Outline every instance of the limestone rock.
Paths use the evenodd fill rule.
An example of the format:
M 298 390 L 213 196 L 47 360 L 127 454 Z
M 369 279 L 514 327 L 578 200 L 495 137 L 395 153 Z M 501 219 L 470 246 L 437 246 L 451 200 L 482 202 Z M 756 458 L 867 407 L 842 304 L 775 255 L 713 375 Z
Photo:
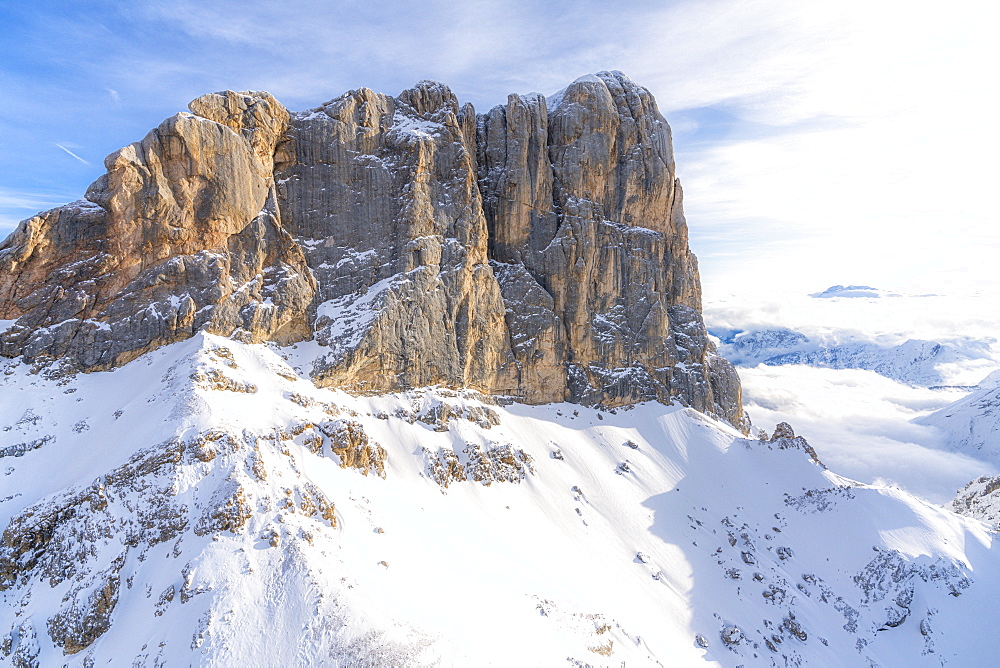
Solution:
M 731 365 L 715 354 L 701 319 L 701 293 L 696 261 L 689 249 L 680 185 L 675 176 L 670 130 L 649 92 L 618 72 L 604 72 L 577 80 L 547 103 L 541 95 L 510 96 L 506 106 L 497 107 L 478 119 L 479 180 L 491 236 L 491 249 L 507 306 L 507 322 L 521 372 L 520 394 L 528 401 L 556 401 L 560 392 L 572 401 L 610 405 L 675 398 L 744 428 L 739 382 Z
M 301 250 L 281 227 L 277 216 L 272 173 L 275 144 L 284 134 L 288 113 L 267 94 L 227 92 L 198 98 L 191 106 L 228 124 L 182 112 L 169 118 L 142 140 L 113 153 L 104 161 L 108 171 L 91 186 L 85 200 L 26 219 L 0 247 L 0 319 L 17 319 L 16 325 L 0 336 L 0 353 L 9 356 L 62 358 L 84 369 L 108 368 L 202 329 L 250 340 L 292 340 L 309 334 L 305 316 L 315 286 Z M 220 113 L 243 104 L 242 115 Z
M 316 109 L 293 116 L 290 133 L 295 160 L 277 174 L 282 220 L 304 249 L 320 285 L 315 302 L 317 342 L 331 350 L 315 365 L 311 376 L 319 383 L 357 391 L 380 392 L 438 384 L 473 388 L 490 393 L 514 394 L 518 384 L 504 319 L 503 299 L 488 261 L 487 230 L 468 141 L 470 111 L 460 112 L 456 98 L 447 86 L 425 81 L 393 98 L 364 89 L 350 92 Z
M 276 147 L 284 140 L 290 116 L 288 112 L 270 93 L 257 91 L 244 93 L 226 91 L 203 95 L 188 104 L 191 112 L 200 117 L 214 121 L 232 129 L 246 138 L 260 163 L 260 174 L 266 179 L 270 179 L 273 171 Z
M 962 514 L 991 523 L 996 527 L 1000 521 L 1000 476 L 984 475 L 970 482 L 958 491 L 957 495 L 950 503 L 948 507 L 956 513 Z
M 25 220 L 0 247 L 0 319 L 17 321 L 0 334 L 0 355 L 33 360 L 57 358 L 80 370 L 106 369 L 203 330 L 250 342 L 273 341 L 284 344 L 312 338 L 317 345 L 310 374 L 315 383 L 360 392 L 385 392 L 432 385 L 464 387 L 532 402 L 570 401 L 605 406 L 675 399 L 746 429 L 738 378 L 730 364 L 716 354 L 703 326 L 697 262 L 691 253 L 668 127 L 649 92 L 618 72 L 604 72 L 577 80 L 549 101 L 537 94 L 509 96 L 507 103 L 478 116 L 443 84 L 424 81 L 392 98 L 361 87 L 308 111 L 291 114 L 268 93 L 228 91 L 201 96 L 139 141 L 106 158 L 107 173 L 89 188 L 86 199 Z

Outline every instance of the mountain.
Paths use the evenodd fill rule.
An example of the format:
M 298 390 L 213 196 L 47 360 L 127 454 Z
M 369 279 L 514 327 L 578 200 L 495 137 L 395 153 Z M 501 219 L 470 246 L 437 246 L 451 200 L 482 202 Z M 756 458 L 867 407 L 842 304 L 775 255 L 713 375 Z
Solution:
M 799 364 L 832 369 L 867 369 L 894 380 L 912 385 L 930 387 L 949 384 L 950 368 L 968 361 L 989 359 L 993 356 L 988 342 L 972 340 L 933 341 L 917 339 L 910 339 L 898 344 L 885 344 L 864 339 L 848 334 L 837 336 L 828 341 L 823 337 L 811 338 L 799 331 L 785 327 L 775 327 L 746 330 L 720 329 L 712 328 L 711 332 L 723 342 L 718 351 L 736 366 L 754 366 L 761 364 L 772 366 Z
M 945 434 L 947 447 L 980 459 L 984 459 L 1000 464 L 1000 371 L 995 371 L 980 383 L 971 393 L 955 402 L 929 415 L 918 418 L 915 422 L 936 427 Z
M 754 440 L 689 408 L 652 402 L 608 410 L 563 403 L 536 406 L 496 401 L 472 390 L 424 389 L 362 397 L 315 385 L 303 371 L 312 345 L 247 344 L 202 332 L 111 371 L 66 376 L 18 359 L 0 367 L 4 530 L 0 552 L 0 661 L 5 665 L 96 665 L 110 660 L 141 665 L 622 665 L 924 665 L 989 665 L 995 653 L 987 610 L 996 596 L 1000 563 L 986 526 L 916 499 L 898 489 L 861 485 L 826 470 L 808 444 L 783 425 L 767 440 Z
M 617 71 L 579 78 L 548 104 L 541 95 L 515 96 L 482 116 L 460 104 L 447 86 L 427 80 L 393 98 L 362 87 L 306 112 L 291 114 L 267 92 L 207 94 L 104 162 L 108 171 L 89 188 L 86 199 L 28 219 L 0 247 L 0 320 L 15 320 L 0 336 L 0 354 L 32 361 L 53 358 L 81 371 L 113 368 L 166 344 L 206 331 L 248 342 L 317 342 L 318 350 L 309 373 L 316 383 L 361 392 L 385 392 L 438 384 L 513 396 L 532 404 L 563 400 L 610 406 L 673 398 L 746 429 L 737 376 L 730 364 L 716 354 L 703 325 L 698 267 L 688 245 L 680 184 L 676 179 L 670 130 L 649 92 Z
M 424 81 L 392 98 L 362 87 L 306 112 L 291 113 L 266 92 L 203 95 L 137 142 L 112 154 L 85 199 L 24 220 L 0 251 L 0 666 L 191 665 L 221 666 L 627 665 L 989 665 L 995 654 L 987 611 L 997 593 L 1000 557 L 987 524 L 926 503 L 896 488 L 859 484 L 827 470 L 811 446 L 783 422 L 770 435 L 751 440 L 735 368 L 718 355 L 703 324 L 697 263 L 690 250 L 668 127 L 648 92 L 616 71 L 580 78 L 551 98 L 511 95 L 506 104 L 478 115 L 440 83 Z
M 811 294 L 810 296 L 816 298 L 879 298 L 885 296 L 892 296 L 891 293 L 887 295 L 880 290 L 871 286 L 861 285 L 834 285 L 821 292 Z

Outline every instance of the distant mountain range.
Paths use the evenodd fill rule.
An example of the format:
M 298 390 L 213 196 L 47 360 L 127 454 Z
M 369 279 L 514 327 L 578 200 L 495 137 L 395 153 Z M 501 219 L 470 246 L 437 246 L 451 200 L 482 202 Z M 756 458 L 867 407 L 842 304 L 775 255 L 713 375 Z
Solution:
M 990 343 L 974 340 L 955 340 L 942 342 L 922 340 L 910 340 L 894 345 L 885 345 L 867 340 L 847 340 L 831 343 L 811 338 L 800 332 L 789 328 L 777 327 L 746 331 L 711 327 L 709 331 L 721 341 L 719 352 L 737 366 L 778 365 L 799 364 L 834 369 L 867 369 L 897 381 L 913 385 L 929 387 L 939 386 L 948 382 L 949 378 L 945 365 L 992 358 Z

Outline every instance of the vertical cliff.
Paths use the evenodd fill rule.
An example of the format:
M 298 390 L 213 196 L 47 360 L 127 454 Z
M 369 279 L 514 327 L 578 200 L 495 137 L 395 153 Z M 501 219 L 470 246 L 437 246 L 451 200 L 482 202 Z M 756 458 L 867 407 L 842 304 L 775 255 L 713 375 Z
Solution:
M 522 392 L 530 402 L 567 398 L 572 401 L 615 405 L 677 397 L 702 410 L 717 413 L 735 424 L 742 420 L 738 381 L 729 364 L 714 354 L 701 318 L 701 298 L 697 262 L 689 248 L 680 184 L 676 177 L 670 130 L 648 91 L 618 72 L 604 72 L 577 80 L 547 102 L 541 95 L 510 96 L 505 106 L 498 106 L 479 118 L 477 134 L 481 189 L 490 230 L 492 255 L 506 303 L 508 327 L 522 374 Z
M 141 140 L 109 156 L 106 172 L 79 202 L 27 219 L 0 247 L 0 320 L 16 321 L 0 333 L 0 354 L 34 360 L 55 358 L 84 371 L 120 365 L 151 349 L 205 330 L 250 342 L 312 340 L 309 374 L 317 384 L 361 392 L 383 392 L 428 385 L 466 387 L 536 403 L 565 400 L 610 406 L 676 399 L 744 428 L 738 379 L 730 365 L 715 355 L 702 323 L 697 263 L 689 248 L 680 187 L 676 177 L 669 128 L 648 91 L 616 71 L 581 78 L 548 101 L 540 95 L 510 96 L 507 103 L 479 116 L 442 84 L 424 81 L 394 97 L 359 88 L 311 110 L 290 114 L 268 93 L 214 93 L 199 98 Z
M 316 341 L 327 350 L 315 363 L 312 374 L 317 382 L 358 391 L 387 391 L 434 384 L 459 385 L 493 393 L 511 394 L 517 392 L 517 374 L 504 323 L 504 303 L 488 262 L 487 231 L 471 153 L 466 143 L 458 101 L 446 85 L 423 82 L 393 98 L 364 89 L 350 92 L 318 108 L 293 116 L 289 133 L 288 163 L 277 170 L 283 223 L 304 249 L 319 286 L 314 305 Z

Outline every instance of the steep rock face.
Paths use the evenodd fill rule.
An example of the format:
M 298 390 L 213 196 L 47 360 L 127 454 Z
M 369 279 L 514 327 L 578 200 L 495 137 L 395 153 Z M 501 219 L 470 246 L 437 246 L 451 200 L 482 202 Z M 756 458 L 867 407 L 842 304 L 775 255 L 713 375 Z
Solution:
M 350 92 L 314 110 L 295 115 L 291 123 L 290 163 L 277 172 L 283 222 L 303 247 L 320 286 L 315 299 L 316 340 L 331 351 L 316 360 L 311 374 L 318 383 L 371 392 L 439 384 L 465 386 L 495 393 L 512 394 L 517 390 L 516 371 L 508 340 L 500 291 L 488 262 L 486 224 L 477 187 L 473 159 L 466 142 L 470 113 L 461 111 L 453 93 L 443 84 L 423 82 L 393 98 L 364 89 Z
M 478 117 L 443 84 L 424 81 L 394 98 L 361 88 L 304 113 L 290 114 L 268 93 L 212 93 L 191 102 L 191 112 L 172 116 L 141 141 L 108 156 L 107 173 L 91 186 L 86 199 L 27 219 L 0 247 L 0 321 L 17 321 L 0 332 L 0 355 L 33 359 L 60 358 L 83 370 L 107 368 L 203 330 L 250 342 L 315 340 L 303 359 L 314 382 L 358 392 L 384 392 L 430 385 L 466 387 L 536 403 L 565 400 L 609 406 L 676 399 L 745 428 L 738 378 L 729 363 L 715 355 L 702 323 L 697 264 L 688 247 L 681 191 L 675 173 L 669 129 L 648 91 L 616 72 L 581 78 L 547 103 L 541 95 L 511 96 L 507 104 Z
M 200 329 L 239 336 L 243 340 L 289 339 L 306 334 L 305 310 L 315 286 L 300 249 L 277 223 L 272 175 L 275 142 L 284 135 L 288 114 L 268 93 L 231 93 L 207 95 L 192 102 L 192 110 L 225 122 L 187 113 L 171 116 L 140 141 L 111 154 L 105 162 L 108 171 L 89 188 L 86 200 L 55 209 L 24 221 L 0 247 L 0 319 L 18 320 L 15 326 L 0 334 L 0 352 L 7 356 L 63 358 L 86 369 L 106 368 L 125 362 L 160 345 L 186 338 Z
M 620 73 L 604 73 L 579 79 L 547 103 L 541 95 L 510 96 L 506 106 L 498 106 L 478 119 L 478 150 L 481 188 L 491 235 L 491 248 L 508 308 L 508 325 L 522 374 L 521 392 L 530 402 L 563 398 L 588 403 L 621 404 L 678 397 L 696 407 L 717 414 L 736 424 L 741 422 L 739 382 L 731 366 L 715 354 L 702 323 L 700 285 L 696 261 L 689 249 L 680 186 L 675 176 L 670 130 L 649 93 Z

